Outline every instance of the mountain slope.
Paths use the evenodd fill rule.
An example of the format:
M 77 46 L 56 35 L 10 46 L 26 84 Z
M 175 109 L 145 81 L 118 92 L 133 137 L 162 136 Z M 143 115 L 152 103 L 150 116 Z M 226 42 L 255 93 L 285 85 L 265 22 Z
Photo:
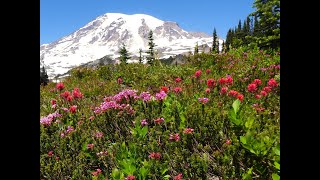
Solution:
M 185 53 L 190 51 L 193 52 L 194 45 L 198 42 L 199 45 L 204 44 L 211 46 L 212 42 L 212 37 L 204 33 L 198 32 L 188 32 L 180 28 L 177 23 L 168 21 L 163 21 L 149 15 L 141 14 L 128 15 L 119 13 L 107 13 L 98 17 L 73 33 L 49 44 L 40 45 L 40 62 L 45 65 L 50 79 L 59 74 L 63 74 L 72 68 L 91 61 L 98 59 L 107 55 L 112 58 L 120 57 L 118 52 L 123 43 L 126 45 L 127 49 L 132 56 L 132 61 L 137 60 L 138 53 L 140 48 L 145 52 L 148 48 L 148 33 L 151 29 L 153 32 L 155 46 L 159 58 L 166 58 L 170 56 Z M 220 44 L 223 42 L 220 38 Z

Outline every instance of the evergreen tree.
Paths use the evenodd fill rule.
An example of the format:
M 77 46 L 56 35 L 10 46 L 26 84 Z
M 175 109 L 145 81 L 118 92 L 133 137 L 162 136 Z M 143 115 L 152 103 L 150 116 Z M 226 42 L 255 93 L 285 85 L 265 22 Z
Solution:
M 232 41 L 232 31 L 230 28 L 227 33 L 225 45 L 225 51 L 228 52 L 229 50 L 229 46 L 231 45 Z
M 42 66 L 42 68 L 40 70 L 40 85 L 43 84 L 43 85 L 47 85 L 49 81 L 47 73 L 44 66 Z
M 212 51 L 214 53 L 218 52 L 217 39 L 217 35 L 216 30 L 214 27 L 213 36 Z
M 255 34 L 255 41 L 258 45 L 260 48 L 265 49 L 275 49 L 280 47 L 280 0 L 255 0 L 254 5 L 254 6 L 257 10 L 251 15 L 253 15 L 257 18 L 257 22 L 254 22 L 258 24 L 257 34 Z
M 147 51 L 148 54 L 147 59 L 147 63 L 151 65 L 153 64 L 155 59 L 154 54 L 154 49 L 155 45 L 153 41 L 154 40 L 153 37 L 153 33 L 151 30 L 148 35 L 148 39 L 149 41 L 148 43 L 149 47 L 149 51 Z
M 224 53 L 226 51 L 225 42 L 224 40 L 222 43 L 222 46 L 221 53 Z
M 197 42 L 194 49 L 194 55 L 198 54 L 199 52 L 198 42 Z
M 143 63 L 142 50 L 140 47 L 139 52 L 139 63 L 142 64 Z
M 127 64 L 127 60 L 130 59 L 128 52 L 126 49 L 125 44 L 122 44 L 122 48 L 121 46 L 119 53 L 120 53 L 120 60 L 121 64 Z

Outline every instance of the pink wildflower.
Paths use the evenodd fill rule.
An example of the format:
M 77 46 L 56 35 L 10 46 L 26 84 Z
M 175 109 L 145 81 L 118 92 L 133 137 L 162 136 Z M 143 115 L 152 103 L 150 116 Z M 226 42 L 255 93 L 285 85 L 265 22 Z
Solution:
M 194 130 L 195 129 L 190 128 L 186 128 L 183 132 L 185 134 L 192 134 Z
M 175 133 L 177 134 L 170 134 L 169 140 L 174 141 L 179 141 L 180 139 L 179 133 Z

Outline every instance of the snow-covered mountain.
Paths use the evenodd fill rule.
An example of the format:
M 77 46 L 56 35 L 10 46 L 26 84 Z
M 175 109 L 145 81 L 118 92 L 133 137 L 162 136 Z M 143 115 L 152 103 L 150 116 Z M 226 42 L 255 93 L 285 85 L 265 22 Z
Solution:
M 103 57 L 107 55 L 115 59 L 120 56 L 118 52 L 123 42 L 132 57 L 132 61 L 137 60 L 140 48 L 144 51 L 148 51 L 148 34 L 151 29 L 153 32 L 154 43 L 157 45 L 155 48 L 159 58 L 166 58 L 170 56 L 185 53 L 190 51 L 192 52 L 197 42 L 200 45 L 205 44 L 211 47 L 212 43 L 212 37 L 202 32 L 188 32 L 180 28 L 176 22 L 167 21 L 163 21 L 149 15 L 143 14 L 137 14 L 129 15 L 118 13 L 106 13 L 92 21 L 73 33 L 49 44 L 44 44 L 40 46 L 40 65 L 44 64 L 50 79 L 59 74 L 65 73 L 72 68 L 80 65 Z M 222 40 L 219 38 L 220 44 L 222 44 Z

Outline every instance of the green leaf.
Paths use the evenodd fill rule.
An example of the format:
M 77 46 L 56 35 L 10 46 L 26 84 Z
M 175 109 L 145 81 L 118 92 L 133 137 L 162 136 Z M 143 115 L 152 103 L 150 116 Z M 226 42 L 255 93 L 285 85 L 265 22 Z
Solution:
M 232 106 L 234 110 L 234 111 L 236 115 L 239 110 L 240 105 L 240 101 L 241 100 L 237 99 L 233 102 Z
M 253 118 L 250 118 L 246 121 L 245 126 L 246 128 L 251 129 L 252 126 L 254 122 L 254 119 Z
M 148 127 L 146 126 L 142 128 L 140 132 L 141 137 L 144 138 L 146 135 L 148 131 Z
M 251 167 L 247 172 L 242 175 L 242 179 L 245 180 L 252 180 L 252 177 L 251 176 L 253 168 Z
M 274 163 L 274 167 L 279 170 L 280 170 L 280 164 L 275 161 Z
M 163 178 L 164 180 L 168 180 L 170 177 L 170 175 L 167 175 L 163 176 Z
M 246 137 L 242 136 L 240 136 L 240 139 L 241 143 L 246 144 L 247 142 L 247 141 Z
M 274 149 L 274 151 L 276 155 L 280 156 L 280 146 L 278 144 Z
M 275 180 L 280 180 L 280 176 L 277 174 L 273 173 L 272 175 L 272 179 Z

